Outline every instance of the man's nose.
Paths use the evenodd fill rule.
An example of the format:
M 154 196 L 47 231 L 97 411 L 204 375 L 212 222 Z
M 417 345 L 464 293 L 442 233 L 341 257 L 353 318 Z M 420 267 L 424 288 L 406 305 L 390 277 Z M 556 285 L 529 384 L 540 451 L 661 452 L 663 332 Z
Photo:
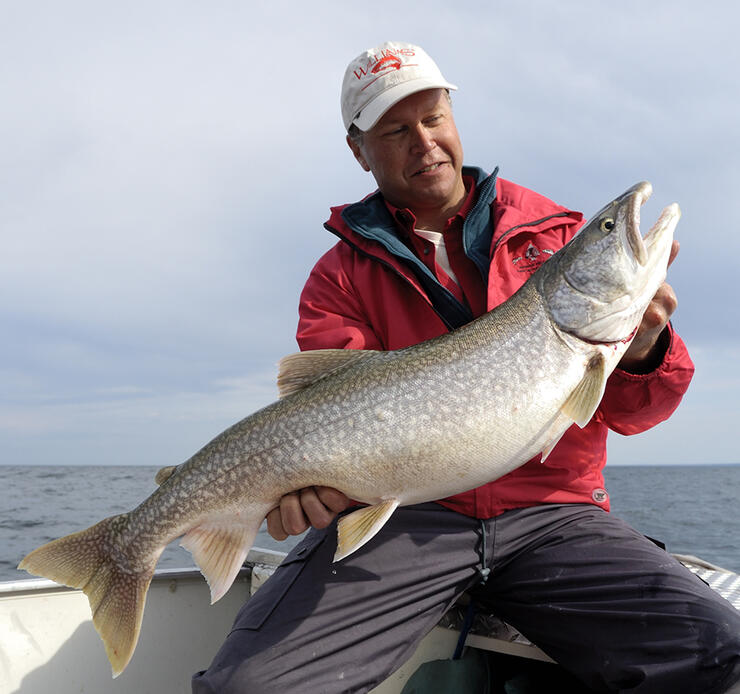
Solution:
M 413 130 L 413 135 L 412 148 L 417 151 L 425 152 L 430 151 L 436 146 L 436 144 L 429 129 L 420 123 Z

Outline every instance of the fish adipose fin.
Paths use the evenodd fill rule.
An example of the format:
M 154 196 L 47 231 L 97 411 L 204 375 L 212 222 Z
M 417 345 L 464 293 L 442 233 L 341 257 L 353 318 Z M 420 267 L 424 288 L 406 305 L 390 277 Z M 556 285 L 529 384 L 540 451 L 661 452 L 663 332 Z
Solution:
M 282 398 L 301 390 L 344 367 L 378 353 L 374 350 L 334 349 L 324 349 L 295 353 L 282 358 L 279 363 L 278 383 L 279 395 Z
M 605 359 L 602 354 L 597 354 L 589 361 L 584 375 L 580 382 L 571 393 L 560 410 L 582 428 L 586 426 L 593 416 L 603 396 L 608 376 Z
M 93 618 L 93 623 L 103 642 L 115 677 L 123 671 L 132 656 L 139 635 L 146 596 L 159 556 L 153 557 L 150 565 L 145 571 L 137 573 L 122 568 L 115 563 L 109 553 L 111 537 L 116 535 L 127 520 L 128 513 L 106 519 L 87 529 L 50 542 L 33 551 L 22 560 L 18 568 L 71 587 L 82 589 L 88 598 Z
M 189 530 L 181 540 L 180 545 L 192 553 L 194 560 L 205 577 L 210 588 L 212 604 L 219 600 L 230 588 L 240 569 L 254 540 L 262 520 L 252 523 L 245 523 L 244 519 L 235 520 L 228 516 L 203 523 Z
M 363 507 L 339 519 L 337 529 L 337 548 L 333 561 L 339 561 L 361 547 L 372 538 L 385 524 L 399 504 L 398 499 L 391 499 L 372 506 Z

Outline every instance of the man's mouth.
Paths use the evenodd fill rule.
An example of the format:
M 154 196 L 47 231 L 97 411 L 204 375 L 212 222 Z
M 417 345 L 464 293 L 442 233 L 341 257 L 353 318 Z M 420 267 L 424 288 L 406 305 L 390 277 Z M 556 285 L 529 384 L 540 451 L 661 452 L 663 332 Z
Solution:
M 439 162 L 427 166 L 417 171 L 412 175 L 416 176 L 434 171 L 440 167 L 444 165 L 444 162 Z

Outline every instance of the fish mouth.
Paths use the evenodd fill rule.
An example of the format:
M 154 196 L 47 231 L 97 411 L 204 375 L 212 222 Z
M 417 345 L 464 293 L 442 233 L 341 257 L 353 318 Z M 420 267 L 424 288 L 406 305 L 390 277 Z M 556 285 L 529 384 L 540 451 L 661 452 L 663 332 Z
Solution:
M 671 227 L 675 227 L 681 215 L 680 207 L 677 203 L 674 203 L 664 208 L 659 217 L 642 240 L 643 245 L 645 246 L 649 253 L 652 248 L 660 239 L 665 231 Z
M 640 208 L 651 195 L 653 186 L 644 181 L 633 186 L 602 209 L 562 250 L 561 260 L 548 273 L 549 263 L 545 263 L 538 272 L 542 272 L 541 291 L 547 298 L 550 314 L 561 330 L 585 341 L 602 344 L 627 343 L 634 337 L 634 331 L 651 299 L 665 278 L 674 230 L 680 216 L 679 206 L 675 203 L 665 208 L 643 239 L 639 229 Z
M 667 229 L 675 227 L 681 214 L 678 204 L 674 203 L 664 208 L 659 217 L 643 238 L 640 232 L 640 208 L 650 197 L 653 191 L 652 186 L 649 182 L 641 182 L 632 187 L 626 194 L 631 196 L 627 213 L 627 222 L 625 226 L 625 236 L 628 245 L 636 262 L 641 266 L 646 266 L 649 260 L 651 250 Z
M 640 266 L 645 266 L 648 260 L 648 251 L 640 231 L 640 208 L 650 197 L 652 193 L 652 186 L 648 181 L 644 181 L 632 187 L 626 194 L 629 198 L 629 206 L 626 213 L 627 218 L 625 228 L 625 234 L 627 242 L 634 258 Z

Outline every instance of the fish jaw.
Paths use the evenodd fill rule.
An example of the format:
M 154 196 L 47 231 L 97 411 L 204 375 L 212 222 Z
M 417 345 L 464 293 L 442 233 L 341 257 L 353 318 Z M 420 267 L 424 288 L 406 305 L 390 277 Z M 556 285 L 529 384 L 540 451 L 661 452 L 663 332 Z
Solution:
M 640 208 L 652 193 L 652 186 L 646 181 L 635 185 L 599 211 L 579 232 L 573 239 L 540 268 L 536 281 L 552 320 L 559 329 L 586 341 L 609 344 L 629 343 L 650 301 L 665 278 L 674 231 L 681 214 L 677 203 L 666 207 L 655 224 L 643 238 L 639 230 Z
M 659 255 L 660 251 L 654 254 L 649 250 L 654 246 L 661 243 L 666 234 L 669 234 L 671 239 L 676 226 L 681 216 L 681 211 L 678 203 L 673 203 L 664 209 L 656 222 L 646 234 L 643 241 L 648 251 L 652 255 Z
M 626 218 L 622 224 L 617 223 L 617 229 L 625 235 L 624 245 L 632 252 L 632 256 L 638 265 L 643 266 L 648 262 L 648 253 L 640 231 L 640 208 L 652 193 L 652 185 L 645 181 L 634 186 L 624 195 L 628 195 L 628 204 L 620 209 Z

